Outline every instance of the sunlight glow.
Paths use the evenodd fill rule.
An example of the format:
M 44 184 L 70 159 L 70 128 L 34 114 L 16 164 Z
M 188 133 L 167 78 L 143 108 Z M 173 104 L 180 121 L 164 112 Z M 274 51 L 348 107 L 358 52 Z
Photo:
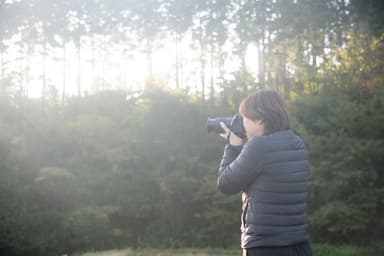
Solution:
M 255 75 L 256 78 L 259 72 L 259 51 L 256 45 L 254 44 L 250 44 L 247 49 L 246 58 L 246 63 L 248 72 Z
M 147 57 L 143 49 L 128 49 L 127 46 L 109 42 L 104 38 L 88 38 L 82 39 L 80 53 L 73 42 L 66 42 L 65 47 L 48 47 L 45 51 L 42 45 L 31 46 L 22 40 L 19 34 L 8 41 L 9 45 L 6 56 L 9 63 L 8 69 L 14 70 L 16 83 L 21 88 L 25 88 L 25 94 L 29 97 L 37 98 L 42 96 L 43 87 L 45 83 L 45 96 L 60 99 L 65 89 L 65 96 L 78 95 L 79 83 L 81 94 L 86 95 L 97 91 L 109 89 L 116 89 L 133 92 L 142 90 L 148 77 L 148 68 Z M 201 91 L 201 69 L 198 48 L 191 48 L 192 38 L 187 34 L 179 46 L 179 83 L 185 90 L 195 93 Z M 152 73 L 154 81 L 170 88 L 176 88 L 176 45 L 174 40 L 163 39 L 161 46 L 153 49 L 152 58 Z M 230 53 L 234 46 L 227 42 L 221 49 L 228 54 L 223 65 L 225 73 L 223 79 L 228 80 L 233 79 L 232 72 L 237 71 L 241 63 L 237 55 Z M 256 77 L 258 73 L 258 48 L 252 44 L 247 49 L 246 59 L 247 71 Z M 217 87 L 220 83 L 220 70 L 216 67 L 211 71 L 210 58 L 206 58 L 205 83 L 207 89 L 211 84 L 212 79 Z

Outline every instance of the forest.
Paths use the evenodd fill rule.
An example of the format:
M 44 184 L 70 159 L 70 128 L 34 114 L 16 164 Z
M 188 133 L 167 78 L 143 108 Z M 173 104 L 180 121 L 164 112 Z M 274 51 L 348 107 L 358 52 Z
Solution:
M 125 0 L 0 0 L 0 255 L 70 255 L 76 252 L 124 248 L 239 248 L 241 201 L 239 194 L 231 196 L 221 194 L 216 187 L 216 178 L 225 142 L 220 136 L 206 132 L 206 122 L 208 117 L 228 117 L 238 112 L 238 104 L 249 93 L 261 88 L 274 88 L 284 97 L 289 107 L 293 131 L 304 139 L 309 153 L 310 171 L 308 209 L 311 240 L 314 244 L 351 245 L 369 249 L 374 256 L 384 254 L 384 2 L 380 0 Z

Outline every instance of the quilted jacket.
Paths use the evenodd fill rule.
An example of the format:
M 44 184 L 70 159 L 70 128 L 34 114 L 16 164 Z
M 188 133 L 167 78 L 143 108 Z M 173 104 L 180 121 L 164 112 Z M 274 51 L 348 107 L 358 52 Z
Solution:
M 224 194 L 234 194 L 242 191 L 241 242 L 242 248 L 280 246 L 286 246 L 308 241 L 309 237 L 307 218 L 307 185 L 309 173 L 309 165 L 306 148 L 302 139 L 290 130 L 283 130 L 268 135 L 251 137 L 243 147 L 232 146 L 228 143 L 225 147 L 224 154 L 220 166 L 217 182 L 218 187 Z

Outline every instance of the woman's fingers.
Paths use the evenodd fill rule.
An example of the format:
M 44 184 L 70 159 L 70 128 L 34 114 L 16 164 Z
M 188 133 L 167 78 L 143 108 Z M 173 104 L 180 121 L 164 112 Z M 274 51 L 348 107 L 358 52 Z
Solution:
M 229 140 L 229 143 L 232 145 L 238 146 L 239 145 L 243 145 L 244 143 L 242 139 L 232 132 L 233 133 L 231 133 L 229 128 L 227 127 L 225 123 L 221 122 L 220 121 L 220 125 L 224 131 L 224 133 L 220 134 L 220 136 L 227 140 Z M 229 134 L 231 134 L 230 136 L 229 138 Z
M 226 125 L 224 122 L 220 122 L 220 125 L 222 129 L 223 129 L 226 134 L 228 134 L 230 130 Z
M 220 122 L 220 125 L 221 127 L 224 131 L 224 133 L 222 133 L 219 135 L 225 139 L 227 139 L 229 134 L 230 130 L 225 124 L 226 123 Z

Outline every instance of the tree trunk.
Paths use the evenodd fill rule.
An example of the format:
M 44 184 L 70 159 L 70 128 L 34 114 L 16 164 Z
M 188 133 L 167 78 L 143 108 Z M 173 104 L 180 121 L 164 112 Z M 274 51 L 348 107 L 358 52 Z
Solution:
M 299 69 L 299 66 L 303 66 L 304 60 L 304 51 L 302 41 L 300 35 L 298 35 L 297 34 L 296 39 L 297 56 L 298 62 L 295 66 L 296 66 L 295 72 L 296 74 L 296 78 L 299 82 L 300 81 L 301 90 L 304 90 L 304 81 L 302 78 L 302 74 Z
M 289 98 L 290 93 L 289 95 L 290 90 L 286 77 L 286 58 L 285 54 L 286 50 L 284 46 L 282 56 L 282 68 L 281 72 L 282 76 L 282 81 L 284 89 L 284 94 L 286 99 L 290 99 Z
M 210 78 L 210 101 L 213 102 L 214 98 L 214 91 L 215 73 L 214 71 L 215 67 L 215 53 L 214 55 L 215 49 L 215 42 L 213 30 L 211 30 L 210 33 Z M 210 3 L 210 19 L 212 23 L 215 23 L 214 8 L 214 0 L 211 0 Z
M 121 70 L 124 83 L 124 88 L 128 91 L 133 91 L 133 89 L 134 88 L 130 87 L 128 80 L 129 69 L 127 69 L 130 58 L 131 59 L 129 55 L 130 50 L 128 46 L 125 44 L 123 48 L 123 53 L 124 57 L 123 62 L 123 67 Z
M 81 97 L 81 66 L 81 35 L 79 35 L 78 40 L 76 47 L 77 47 L 77 64 L 78 68 L 77 77 L 77 91 L 78 97 Z
M 4 57 L 5 47 L 3 47 L 4 45 L 4 41 L 3 36 L 0 35 L 0 66 L 1 64 L 0 71 L 0 85 L 1 93 L 4 94 L 6 93 L 6 87 L 4 83 L 5 75 L 5 61 Z
M 23 68 L 24 60 L 24 50 L 23 39 L 22 39 L 19 45 L 19 80 L 19 97 L 22 97 L 24 93 L 23 85 L 23 81 L 24 67 Z
M 146 55 L 147 69 L 147 73 L 146 86 L 145 84 L 146 89 L 150 89 L 152 87 L 153 79 L 153 62 L 152 57 L 153 53 L 152 44 L 152 39 L 148 38 L 146 42 Z
M 46 66 L 47 48 L 47 44 L 45 35 L 43 35 L 43 66 L 42 83 L 42 93 L 41 98 L 42 104 L 45 100 L 46 92 Z
M 103 91 L 105 87 L 105 70 L 106 64 L 105 66 L 106 58 L 106 41 L 105 37 L 102 37 L 101 41 L 102 47 L 101 45 L 102 51 L 102 64 L 100 78 L 101 76 L 101 90 Z
M 92 58 L 91 62 L 92 64 L 92 76 L 95 78 L 97 73 L 96 70 L 96 51 L 95 34 L 92 34 L 91 44 Z M 94 84 L 96 79 L 94 79 L 91 82 L 91 92 L 94 92 Z M 123 56 L 124 61 L 126 60 L 125 53 L 124 54 L 124 58 Z M 125 64 L 124 66 L 126 66 Z
M 211 34 L 211 40 L 210 63 L 210 96 L 210 100 L 213 101 L 214 97 L 214 67 L 215 69 L 214 62 L 214 42 Z
M 206 65 L 205 54 L 205 45 L 202 38 L 200 40 L 200 65 L 201 71 L 200 75 L 202 91 L 201 90 L 201 95 L 202 101 L 205 101 L 205 69 Z
M 4 78 L 4 51 L 2 47 L 2 43 L 3 43 L 1 39 L 0 45 L 1 49 L 0 47 L 0 80 L 1 82 Z
M 25 81 L 25 96 L 28 97 L 29 95 L 30 76 L 30 55 L 32 52 L 32 48 L 30 43 L 27 43 L 26 60 L 26 65 L 25 70 L 26 74 Z
M 64 106 L 65 102 L 66 86 L 66 54 L 66 42 L 64 42 L 63 45 L 63 57 L 62 55 L 63 63 L 63 73 L 62 78 L 63 76 L 62 83 L 62 106 Z
M 259 72 L 259 82 L 263 88 L 264 86 L 265 88 L 265 51 L 264 32 L 264 28 L 262 32 L 262 37 L 260 40 L 259 47 L 258 45 L 259 54 L 258 52 Z
M 180 48 L 180 42 L 179 35 L 180 34 L 176 33 L 175 38 L 176 47 L 175 52 L 175 76 L 176 88 L 178 89 L 180 86 L 180 76 L 179 78 L 180 70 L 180 51 L 179 46 Z
M 179 60 L 179 74 L 180 88 L 185 88 L 184 73 L 184 68 L 183 63 L 184 59 L 183 52 L 183 34 L 181 34 L 180 37 L 180 43 Z
M 244 25 L 245 25 L 243 9 L 244 8 L 243 4 L 244 3 L 240 0 L 239 3 L 241 9 L 240 14 L 239 20 L 240 24 L 240 28 L 239 35 L 240 39 L 239 48 L 239 52 L 241 63 L 241 68 L 240 66 L 241 72 L 241 81 L 243 82 L 244 90 L 244 95 L 246 95 L 248 90 L 248 86 L 245 82 L 245 75 L 247 71 L 246 64 L 246 59 L 247 43 L 245 40 L 245 30 Z
M 224 65 L 225 61 L 224 54 L 222 48 L 222 46 L 221 48 L 218 42 L 218 50 L 219 58 L 218 62 L 219 74 L 219 84 L 222 89 L 224 85 L 225 68 Z
M 206 52 L 205 35 L 205 31 L 203 31 L 203 26 L 200 14 L 198 14 L 199 16 L 198 36 L 199 35 L 198 41 L 200 49 L 200 54 L 199 58 L 200 66 L 200 72 L 201 92 L 201 99 L 204 103 L 205 99 L 205 79 L 206 59 L 206 55 L 205 57 Z

